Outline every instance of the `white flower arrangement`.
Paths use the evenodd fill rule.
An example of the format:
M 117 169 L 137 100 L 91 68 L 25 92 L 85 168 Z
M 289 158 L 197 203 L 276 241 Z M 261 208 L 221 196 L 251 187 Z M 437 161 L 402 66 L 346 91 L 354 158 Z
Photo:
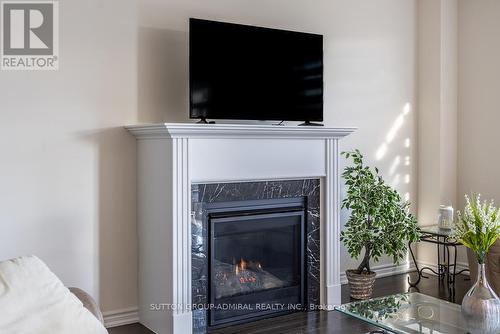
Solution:
M 481 202 L 481 195 L 472 195 L 472 200 L 465 194 L 466 204 L 463 215 L 458 211 L 458 220 L 455 229 L 455 238 L 465 246 L 469 248 L 476 254 L 479 263 L 483 264 L 487 253 L 489 249 L 496 241 L 500 234 L 500 208 L 495 208 L 493 200 Z

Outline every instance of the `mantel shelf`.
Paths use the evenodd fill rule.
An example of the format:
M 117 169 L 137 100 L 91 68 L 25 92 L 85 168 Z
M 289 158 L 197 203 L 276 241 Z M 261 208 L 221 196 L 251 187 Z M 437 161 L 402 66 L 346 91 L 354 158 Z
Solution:
M 161 123 L 157 124 L 148 124 L 127 126 L 126 129 L 139 139 L 158 138 L 258 138 L 279 138 L 314 139 L 340 138 L 348 135 L 357 129 L 353 127 L 338 127 L 332 128 L 328 127 L 302 126 L 287 126 L 265 125 L 241 124 L 208 124 L 186 123 Z

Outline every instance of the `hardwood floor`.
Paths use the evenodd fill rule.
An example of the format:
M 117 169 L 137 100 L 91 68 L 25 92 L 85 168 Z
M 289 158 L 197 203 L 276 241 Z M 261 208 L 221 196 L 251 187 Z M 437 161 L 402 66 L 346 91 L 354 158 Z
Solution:
M 375 329 L 360 321 L 335 311 L 327 312 L 308 312 L 298 313 L 272 318 L 232 327 L 210 331 L 210 334 L 325 334 L 337 334 L 364 333 Z M 415 291 L 461 304 L 463 296 L 468 290 L 471 284 L 467 276 L 457 276 L 455 295 L 451 294 L 446 283 L 431 275 L 428 279 L 422 279 L 417 289 L 413 288 L 409 291 Z M 374 297 L 383 296 L 396 293 L 407 292 L 409 287 L 407 281 L 408 274 L 402 274 L 378 279 L 375 284 Z M 109 328 L 109 334 L 150 334 L 153 333 L 140 324 Z M 349 302 L 349 287 L 345 284 L 342 288 L 342 303 Z M 417 275 L 412 272 L 411 277 Z
M 154 333 L 142 325 L 137 323 L 138 324 L 133 324 L 124 326 L 116 327 L 108 329 L 109 334 L 149 334 Z

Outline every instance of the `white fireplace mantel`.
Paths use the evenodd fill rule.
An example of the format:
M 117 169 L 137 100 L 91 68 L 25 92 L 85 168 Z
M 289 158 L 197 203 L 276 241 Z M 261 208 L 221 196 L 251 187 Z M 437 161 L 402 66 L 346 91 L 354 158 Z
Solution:
M 340 303 L 340 247 L 339 200 L 338 140 L 353 132 L 355 128 L 336 128 L 258 125 L 164 123 L 166 124 L 135 125 L 126 127 L 138 140 L 138 223 L 139 245 L 139 310 L 141 322 L 158 334 L 192 334 L 191 291 L 191 183 L 258 181 L 313 178 L 321 179 L 321 303 L 329 307 Z
M 274 138 L 317 139 L 338 138 L 343 137 L 353 132 L 355 128 L 348 127 L 338 128 L 332 128 L 309 126 L 285 126 L 263 125 L 221 124 L 176 123 L 162 123 L 158 124 L 135 125 L 126 127 L 131 133 L 139 139 L 156 138 L 234 138 L 238 139 L 245 138 Z

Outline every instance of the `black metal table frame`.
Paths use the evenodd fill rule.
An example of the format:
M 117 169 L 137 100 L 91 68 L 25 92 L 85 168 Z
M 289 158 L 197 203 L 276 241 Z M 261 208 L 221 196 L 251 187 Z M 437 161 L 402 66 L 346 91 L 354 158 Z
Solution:
M 446 276 L 448 285 L 451 291 L 452 295 L 454 295 L 456 276 L 464 272 L 469 271 L 469 269 L 463 269 L 458 272 L 456 271 L 457 253 L 457 246 L 461 246 L 461 243 L 452 238 L 452 236 L 424 231 L 420 241 L 435 244 L 437 245 L 438 261 L 437 272 L 432 268 L 427 266 L 419 267 L 411 247 L 412 243 L 410 240 L 408 247 L 415 265 L 418 276 L 418 278 L 413 284 L 408 276 L 408 282 L 411 287 L 416 287 L 420 282 L 422 277 L 425 278 L 429 278 L 423 274 L 423 270 L 428 270 L 438 276 L 440 280 L 443 280 Z M 453 248 L 453 262 L 450 264 L 450 248 Z

